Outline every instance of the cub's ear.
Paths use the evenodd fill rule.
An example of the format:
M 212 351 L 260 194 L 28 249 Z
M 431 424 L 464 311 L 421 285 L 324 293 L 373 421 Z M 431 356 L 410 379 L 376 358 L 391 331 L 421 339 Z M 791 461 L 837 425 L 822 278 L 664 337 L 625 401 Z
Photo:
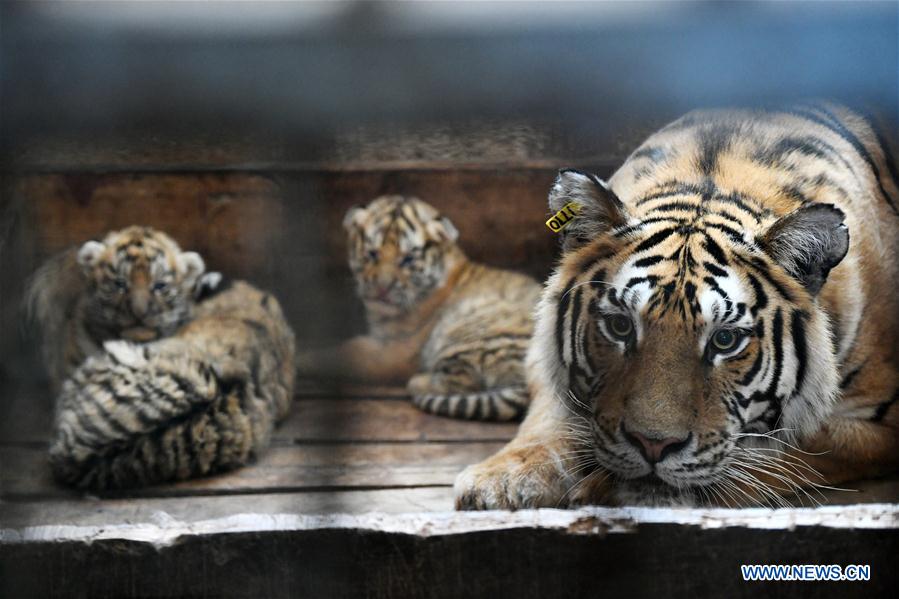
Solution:
M 182 273 L 183 279 L 187 286 L 192 286 L 205 270 L 205 264 L 201 256 L 195 252 L 181 252 L 178 256 L 176 260 L 177 269 Z
M 840 263 L 847 253 L 849 246 L 849 231 L 844 222 L 844 212 L 830 204 L 812 204 L 800 208 L 776 221 L 760 239 L 762 245 L 768 254 L 806 287 L 811 294 L 817 294 L 827 279 L 829 271 Z
M 100 258 L 106 247 L 103 243 L 91 240 L 83 244 L 79 249 L 77 255 L 77 263 L 81 266 L 83 271 L 87 273 L 91 270 Z
M 345 213 L 342 224 L 345 231 L 349 232 L 356 226 L 360 224 L 365 214 L 365 209 L 359 206 L 353 206 Z
M 458 231 L 454 224 L 445 215 L 426 223 L 426 229 L 429 235 L 434 238 L 446 243 L 454 243 L 458 238 Z
M 549 207 L 551 214 L 555 214 L 570 202 L 578 205 L 578 214 L 560 231 L 564 251 L 575 248 L 590 241 L 603 232 L 615 227 L 624 225 L 627 221 L 624 206 L 607 184 L 595 175 L 571 169 L 560 170 L 549 194 Z

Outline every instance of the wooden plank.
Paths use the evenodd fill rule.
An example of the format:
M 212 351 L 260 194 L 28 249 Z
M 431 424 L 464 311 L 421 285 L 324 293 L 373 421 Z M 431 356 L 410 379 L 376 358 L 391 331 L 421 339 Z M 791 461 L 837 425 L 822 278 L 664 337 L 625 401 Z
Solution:
M 35 248 L 39 259 L 112 230 L 136 223 L 154 226 L 170 233 L 183 247 L 201 252 L 212 267 L 221 269 L 231 276 L 264 279 L 290 257 L 291 274 L 295 279 L 309 273 L 296 269 L 299 256 L 319 258 L 332 271 L 348 275 L 342 216 L 351 205 L 363 204 L 382 194 L 401 194 L 421 197 L 453 220 L 460 232 L 460 243 L 472 258 L 501 266 L 547 274 L 555 251 L 556 237 L 544 227 L 547 194 L 558 168 L 568 164 L 564 162 L 540 167 L 517 166 L 470 171 L 446 169 L 279 173 L 264 176 L 241 173 L 52 173 L 14 176 L 12 191 L 23 211 L 25 233 Z M 611 169 L 607 164 L 583 165 L 607 175 Z M 316 237 L 325 238 L 323 246 Z
M 147 510 L 148 506 L 163 507 L 158 499 L 126 500 L 127 520 L 110 520 L 111 511 L 98 515 L 104 509 L 119 509 L 124 506 L 93 505 L 94 500 L 86 499 L 80 509 L 72 512 L 72 503 L 61 507 L 73 513 L 66 519 L 57 522 L 58 514 L 47 519 L 35 518 L 34 514 L 46 511 L 53 502 L 34 503 L 18 506 L 20 521 L 15 518 L 0 520 L 0 543 L 21 544 L 49 541 L 91 541 L 111 539 L 146 541 L 163 548 L 177 542 L 180 537 L 247 532 L 277 532 L 351 529 L 427 537 L 488 532 L 508 529 L 561 530 L 577 535 L 636 533 L 642 525 L 672 524 L 709 530 L 736 528 L 755 530 L 790 530 L 802 527 L 865 530 L 899 530 L 899 506 L 883 504 L 766 510 L 672 507 L 583 507 L 572 510 L 547 508 L 536 510 L 464 512 L 443 510 L 422 512 L 394 513 L 378 511 L 323 513 L 298 513 L 293 508 L 280 512 L 271 510 L 275 507 L 283 508 L 282 495 L 259 495 L 260 510 L 247 512 L 236 510 L 247 498 L 227 498 L 225 515 L 206 517 L 201 512 L 187 512 L 186 517 L 177 517 L 161 509 Z M 349 491 L 346 495 L 366 496 L 369 500 L 386 491 Z M 438 488 L 422 488 L 429 499 Z
M 0 386 L 0 444 L 45 444 L 49 438 L 53 419 L 53 399 L 47 387 L 15 380 Z
M 246 467 L 211 477 L 103 495 L 144 497 L 231 494 L 349 488 L 377 488 L 452 485 L 456 475 L 467 465 L 483 460 L 501 447 L 501 443 L 473 443 L 459 444 L 428 443 L 374 444 L 310 444 L 287 446 L 274 445 L 261 455 L 257 462 Z M 76 497 L 78 493 L 60 486 L 52 480 L 44 448 L 22 447 L 0 447 L 0 462 L 4 465 L 0 475 L 0 497 L 44 497 L 61 496 Z
M 572 124 L 563 122 L 512 122 L 497 120 L 491 122 L 393 123 L 362 123 L 328 129 L 331 145 L 324 148 L 283 136 L 245 133 L 238 138 L 235 131 L 217 132 L 217 141 L 182 134 L 166 137 L 165 131 L 151 139 L 122 136 L 120 132 L 93 137 L 89 140 L 57 133 L 33 137 L 23 141 L 14 164 L 16 171 L 32 173 L 50 172 L 107 173 L 243 171 L 248 172 L 367 171 L 386 170 L 477 170 L 503 168 L 554 168 L 561 164 L 573 166 L 599 162 L 618 164 L 656 127 L 664 123 L 663 117 L 656 116 L 637 122 L 597 122 Z
M 852 510 L 708 511 L 648 508 L 520 511 L 516 513 L 415 514 L 306 517 L 292 512 L 241 512 L 216 520 L 190 514 L 186 522 L 165 511 L 152 511 L 148 504 L 122 507 L 132 519 L 112 526 L 93 514 L 78 522 L 10 528 L 11 519 L 1 516 L 0 554 L 5 592 L 15 597 L 128 597 L 197 595 L 247 597 L 327 596 L 332 597 L 425 597 L 720 596 L 749 598 L 768 595 L 856 597 L 889 596 L 899 582 L 899 571 L 894 567 L 897 517 L 895 506 L 874 506 Z M 817 586 L 810 582 L 745 583 L 740 574 L 740 564 L 865 564 L 871 566 L 871 581 Z M 16 522 L 58 518 L 49 503 Z M 293 496 L 257 498 L 263 507 Z M 373 498 L 356 494 L 355 501 Z M 99 524 L 81 524 L 92 518 Z
M 179 483 L 105 494 L 111 496 L 154 497 L 216 495 L 270 492 L 308 491 L 320 489 L 406 487 L 452 485 L 456 476 L 465 466 L 481 461 L 502 447 L 499 442 L 471 442 L 467 443 L 436 443 L 306 444 L 294 446 L 272 446 L 256 463 L 229 473 Z M 45 449 L 33 447 L 1 447 L 0 452 L 0 497 L 14 498 L 77 497 L 79 493 L 57 485 L 50 476 Z M 872 503 L 899 503 L 899 477 L 848 483 L 845 491 L 829 490 L 814 496 L 823 505 L 842 505 Z M 813 506 L 807 496 L 793 501 L 796 506 Z
M 297 441 L 406 441 L 460 442 L 465 441 L 505 441 L 513 438 L 518 423 L 492 423 L 457 420 L 427 414 L 415 408 L 407 398 L 401 398 L 395 388 L 369 388 L 355 387 L 356 396 L 324 399 L 313 397 L 302 397 L 293 403 L 292 410 L 285 421 L 275 431 L 274 438 L 286 443 Z M 52 406 L 43 388 L 34 387 L 15 395 L 0 396 L 0 411 L 4 416 L 0 425 L 0 445 L 42 444 L 49 440 L 52 418 Z M 383 399 L 370 399 L 370 392 L 376 396 L 381 395 Z
M 418 197 L 434 206 L 453 221 L 460 233 L 459 244 L 471 258 L 494 265 L 526 271 L 542 279 L 549 273 L 556 252 L 557 238 L 545 227 L 547 194 L 558 170 L 564 163 L 548 168 L 507 168 L 477 171 L 442 170 L 317 173 L 313 179 L 317 198 L 326 209 L 320 214 L 325 246 L 321 249 L 330 273 L 343 273 L 345 268 L 345 234 L 341 225 L 344 212 L 353 205 L 365 204 L 379 195 L 398 194 Z M 601 174 L 608 175 L 609 167 L 601 167 Z
M 50 436 L 54 400 L 47 386 L 22 377 L 5 381 L 0 387 L 0 444 L 25 444 L 45 443 Z M 295 386 L 295 400 L 310 399 L 355 399 L 402 398 L 407 397 L 405 389 L 398 387 L 381 387 L 347 383 L 327 385 L 308 379 L 297 379 Z
M 363 384 L 351 382 L 340 382 L 336 381 L 330 382 L 301 378 L 296 380 L 294 388 L 294 396 L 295 400 L 312 399 L 359 399 L 408 398 L 408 394 L 405 388 L 400 386 L 384 386 Z
M 53 498 L 18 500 L 5 499 L 0 504 L 0 529 L 18 530 L 32 526 L 102 526 L 118 524 L 163 522 L 171 520 L 190 522 L 230 517 L 241 514 L 275 515 L 280 514 L 360 514 L 372 512 L 388 514 L 403 514 L 452 511 L 453 506 L 452 489 L 444 486 L 402 489 L 346 490 L 246 494 L 202 497 L 188 500 L 182 497 L 122 498 L 99 498 L 88 495 L 69 498 Z
M 47 174 L 11 177 L 10 190 L 15 200 L 10 209 L 16 223 L 15 271 L 5 272 L 1 279 L 20 295 L 22 279 L 50 254 L 117 228 L 136 223 L 152 225 L 170 233 L 183 247 L 202 252 L 210 269 L 218 269 L 233 277 L 250 279 L 278 297 L 302 347 L 317 347 L 364 331 L 364 318 L 346 262 L 345 234 L 341 222 L 346 209 L 384 194 L 416 195 L 436 206 L 454 221 L 460 232 L 460 244 L 473 260 L 524 271 L 541 279 L 550 272 L 558 239 L 545 227 L 546 195 L 556 172 L 554 168 L 512 168 L 471 171 L 424 170 L 418 171 L 390 171 L 310 172 L 264 176 L 237 173 Z M 0 324 L 17 322 L 19 295 L 0 303 Z M 7 353 L 19 351 L 18 346 L 0 346 Z M 40 369 L 35 355 L 33 371 Z
M 96 239 L 108 231 L 134 224 L 154 226 L 170 234 L 183 248 L 200 252 L 212 268 L 221 269 L 233 276 L 249 276 L 255 271 L 269 267 L 276 259 L 273 244 L 284 223 L 281 192 L 277 183 L 269 177 L 244 174 L 196 174 L 192 175 L 148 174 L 94 175 L 69 174 L 26 176 L 19 178 L 15 193 L 25 201 L 27 225 L 36 242 L 40 256 L 46 256 L 90 239 Z
M 517 423 L 493 423 L 458 420 L 427 414 L 417 409 L 406 399 L 390 399 L 342 401 L 307 399 L 294 402 L 291 415 L 276 432 L 276 438 L 287 440 L 312 441 L 410 441 L 425 442 L 507 441 L 513 437 L 517 428 Z

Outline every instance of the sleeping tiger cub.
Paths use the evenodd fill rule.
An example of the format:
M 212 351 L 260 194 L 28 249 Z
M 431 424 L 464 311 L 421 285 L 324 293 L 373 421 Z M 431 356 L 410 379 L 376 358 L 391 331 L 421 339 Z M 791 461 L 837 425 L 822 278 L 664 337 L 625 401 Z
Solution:
M 349 260 L 367 315 L 369 334 L 350 340 L 337 350 L 308 356 L 304 370 L 323 372 L 374 382 L 405 382 L 416 406 L 431 413 L 458 418 L 507 421 L 521 416 L 529 402 L 522 365 L 533 326 L 533 310 L 539 295 L 539 284 L 529 277 L 471 262 L 456 243 L 458 232 L 452 223 L 429 204 L 414 198 L 384 196 L 364 207 L 350 209 L 343 223 L 348 234 Z
M 41 327 L 43 356 L 54 390 L 58 390 L 63 380 L 88 356 L 98 354 L 106 340 L 123 339 L 141 342 L 167 336 L 190 318 L 195 284 L 206 266 L 198 253 L 181 251 L 177 243 L 166 234 L 148 227 L 132 226 L 108 233 L 101 241 L 88 241 L 79 248 L 61 253 L 47 261 L 29 281 L 26 300 L 31 315 Z
M 575 201 L 581 211 L 563 232 L 563 255 L 542 296 L 527 369 L 534 402 L 516 438 L 496 455 L 464 471 L 456 481 L 456 506 L 463 509 L 514 508 L 590 503 L 785 504 L 785 496 L 813 501 L 819 487 L 886 473 L 899 467 L 899 194 L 896 165 L 885 143 L 862 118 L 837 105 L 800 106 L 786 111 L 709 111 L 689 114 L 648 138 L 606 183 L 592 174 L 562 170 L 548 196 L 551 211 Z
M 63 385 L 56 409 L 54 438 L 49 452 L 54 475 L 63 482 L 87 489 L 118 489 L 200 476 L 242 466 L 267 446 L 275 423 L 286 416 L 291 401 L 294 375 L 294 337 L 276 298 L 244 282 L 220 285 L 215 278 L 204 292 L 210 295 L 196 305 L 194 318 L 169 338 L 143 344 L 120 341 L 105 342 L 105 351 L 86 360 Z

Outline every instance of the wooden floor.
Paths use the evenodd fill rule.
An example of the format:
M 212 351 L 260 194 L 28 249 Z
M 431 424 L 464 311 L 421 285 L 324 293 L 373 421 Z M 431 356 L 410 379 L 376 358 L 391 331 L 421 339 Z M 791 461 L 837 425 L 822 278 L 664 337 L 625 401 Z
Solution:
M 347 388 L 326 390 L 304 385 L 297 393 L 291 414 L 275 433 L 272 445 L 254 465 L 226 474 L 98 498 L 64 488 L 52 480 L 45 455 L 51 416 L 40 401 L 23 397 L 6 416 L 0 451 L 0 496 L 3 506 L 0 524 L 15 527 L 52 524 L 91 524 L 124 522 L 162 511 L 181 520 L 207 519 L 239 513 L 330 513 L 451 511 L 452 507 L 451 485 L 459 470 L 496 452 L 514 433 L 516 424 L 471 423 L 428 415 L 414 408 L 400 389 Z
M 0 597 L 332 597 L 559 597 L 608 595 L 703 596 L 716 589 L 731 597 L 750 597 L 759 591 L 740 582 L 737 569 L 741 563 L 869 563 L 878 577 L 839 596 L 875 596 L 899 585 L 899 575 L 891 565 L 899 537 L 899 482 L 887 480 L 856 485 L 862 492 L 832 494 L 831 502 L 876 504 L 792 510 L 693 510 L 686 508 L 595 508 L 467 513 L 452 512 L 452 483 L 460 469 L 493 453 L 512 437 L 517 425 L 464 422 L 423 414 L 398 389 L 322 389 L 302 384 L 288 419 L 278 428 L 271 448 L 253 465 L 228 474 L 103 497 L 90 496 L 61 487 L 52 480 L 45 460 L 51 409 L 38 390 L 14 390 L 5 413 L 0 414 Z M 675 553 L 687 564 L 704 563 L 709 577 L 690 577 L 670 563 Z
M 403 513 L 444 512 L 452 510 L 452 482 L 461 469 L 492 454 L 514 435 L 517 425 L 459 421 L 425 414 L 413 407 L 401 389 L 348 387 L 327 389 L 301 384 L 289 417 L 277 430 L 271 447 L 252 465 L 227 474 L 98 497 L 67 489 L 52 481 L 45 457 L 51 417 L 46 403 L 24 393 L 4 419 L 0 444 L 0 525 L 6 529 L 40 525 L 94 525 L 144 521 L 161 512 L 181 521 L 197 521 L 251 512 L 264 514 Z M 828 497 L 833 504 L 895 502 L 899 499 L 899 483 L 886 480 L 853 485 L 860 492 L 831 492 Z

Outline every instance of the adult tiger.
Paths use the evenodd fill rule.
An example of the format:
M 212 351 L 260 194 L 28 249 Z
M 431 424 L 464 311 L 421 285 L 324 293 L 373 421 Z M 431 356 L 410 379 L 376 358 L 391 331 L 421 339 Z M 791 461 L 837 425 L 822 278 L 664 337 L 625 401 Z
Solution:
M 527 368 L 533 404 L 515 439 L 496 455 L 464 471 L 456 481 L 457 507 L 465 509 L 539 507 L 588 502 L 784 504 L 783 495 L 806 494 L 809 487 L 882 474 L 899 464 L 899 293 L 899 195 L 896 166 L 885 143 L 861 117 L 838 105 L 803 105 L 787 111 L 708 111 L 689 114 L 648 138 L 606 183 L 591 174 L 562 170 L 548 197 L 551 211 L 575 201 L 581 212 L 564 231 L 562 257 L 542 296 Z

